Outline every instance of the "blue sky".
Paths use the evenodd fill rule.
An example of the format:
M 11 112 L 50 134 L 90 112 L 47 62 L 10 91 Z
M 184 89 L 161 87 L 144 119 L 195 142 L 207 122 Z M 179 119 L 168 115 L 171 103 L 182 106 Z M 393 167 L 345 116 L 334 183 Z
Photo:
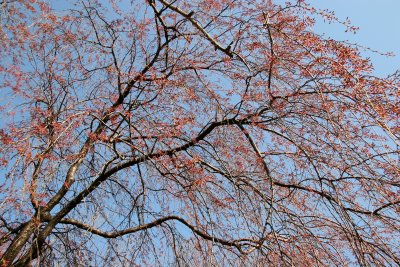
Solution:
M 381 52 L 393 52 L 397 55 L 393 57 L 387 57 L 372 53 L 364 54 L 371 59 L 375 66 L 375 74 L 381 76 L 385 76 L 400 69 L 400 0 L 308 0 L 312 5 L 319 8 L 333 10 L 340 19 L 345 19 L 349 17 L 354 26 L 361 28 L 356 35 L 343 32 L 345 28 L 326 24 L 318 23 L 315 30 L 320 33 L 324 32 L 328 35 L 340 40 L 348 40 L 351 42 L 355 42 Z

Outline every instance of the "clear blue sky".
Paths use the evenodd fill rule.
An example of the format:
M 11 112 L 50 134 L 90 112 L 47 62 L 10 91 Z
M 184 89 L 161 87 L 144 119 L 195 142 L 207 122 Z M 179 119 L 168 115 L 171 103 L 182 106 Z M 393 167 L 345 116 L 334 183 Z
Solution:
M 386 75 L 400 69 L 400 0 L 309 0 L 308 2 L 318 8 L 333 10 L 340 19 L 345 19 L 349 17 L 354 25 L 360 28 L 357 34 L 345 33 L 343 28 L 325 24 L 318 23 L 315 30 L 320 33 L 324 32 L 328 35 L 340 40 L 348 40 L 351 42 L 355 42 L 381 52 L 395 52 L 395 57 L 388 58 L 384 56 L 368 53 L 366 55 L 371 58 L 375 66 L 375 74 L 380 75 Z

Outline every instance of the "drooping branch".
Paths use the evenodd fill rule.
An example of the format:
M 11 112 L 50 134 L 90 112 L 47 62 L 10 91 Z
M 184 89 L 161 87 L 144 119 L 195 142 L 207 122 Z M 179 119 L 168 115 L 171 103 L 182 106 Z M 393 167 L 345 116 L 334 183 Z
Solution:
M 178 221 L 183 224 L 187 227 L 194 233 L 199 236 L 207 240 L 215 242 L 225 246 L 231 246 L 235 247 L 240 251 L 241 249 L 240 244 L 236 240 L 231 241 L 223 239 L 210 235 L 206 232 L 202 231 L 196 227 L 189 223 L 184 219 L 178 216 L 166 216 L 149 223 L 141 225 L 135 227 L 122 230 L 109 232 L 105 232 L 98 229 L 94 228 L 89 225 L 73 219 L 63 219 L 59 222 L 62 224 L 77 226 L 76 227 L 94 234 L 106 238 L 114 238 L 134 233 L 156 227 L 168 221 L 174 220 Z
M 242 238 L 235 240 L 228 240 L 216 237 L 211 235 L 206 232 L 199 229 L 195 226 L 189 223 L 184 219 L 178 216 L 166 216 L 145 224 L 130 228 L 110 232 L 106 232 L 98 229 L 74 219 L 66 218 L 61 220 L 60 223 L 67 225 L 72 225 L 78 228 L 89 232 L 96 235 L 106 238 L 114 238 L 150 229 L 154 227 L 157 227 L 166 222 L 175 220 L 183 224 L 191 230 L 195 234 L 207 240 L 226 246 L 235 247 L 241 253 L 248 254 L 258 248 L 262 245 L 263 241 L 271 237 L 275 237 L 281 241 L 287 242 L 289 240 L 287 238 L 280 236 L 275 233 L 271 233 L 267 236 L 259 240 L 254 239 L 250 238 Z M 242 248 L 242 246 L 249 246 L 254 247 L 246 252 Z

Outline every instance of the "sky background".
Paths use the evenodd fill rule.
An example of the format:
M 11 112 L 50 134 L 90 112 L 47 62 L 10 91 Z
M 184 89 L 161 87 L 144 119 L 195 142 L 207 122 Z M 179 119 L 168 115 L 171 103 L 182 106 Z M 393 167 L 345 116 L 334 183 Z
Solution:
M 375 66 L 375 75 L 384 76 L 394 72 L 400 68 L 400 0 L 308 0 L 312 5 L 319 8 L 333 10 L 340 19 L 350 18 L 354 26 L 360 27 L 359 31 L 356 35 L 349 33 L 345 33 L 345 28 L 337 25 L 331 25 L 318 22 L 315 28 L 317 32 L 326 34 L 340 40 L 348 40 L 382 52 L 393 52 L 397 55 L 390 58 L 369 52 L 364 53 L 368 57 L 370 57 Z M 0 171 L 0 179 L 4 176 L 4 172 Z M 63 2 L 53 1 L 58 4 Z M 4 126 L 2 121 L 0 126 Z M 184 229 L 181 233 L 185 233 Z
M 354 43 L 358 43 L 362 45 L 381 52 L 391 52 L 395 53 L 395 57 L 388 57 L 366 51 L 365 56 L 370 57 L 375 67 L 375 74 L 379 76 L 385 76 L 400 69 L 400 0 L 308 0 L 315 7 L 323 9 L 329 9 L 335 12 L 338 18 L 343 20 L 349 17 L 353 25 L 360 28 L 357 34 L 345 33 L 345 29 L 336 25 L 331 25 L 318 22 L 315 28 L 317 32 L 326 34 L 340 40 L 347 40 Z

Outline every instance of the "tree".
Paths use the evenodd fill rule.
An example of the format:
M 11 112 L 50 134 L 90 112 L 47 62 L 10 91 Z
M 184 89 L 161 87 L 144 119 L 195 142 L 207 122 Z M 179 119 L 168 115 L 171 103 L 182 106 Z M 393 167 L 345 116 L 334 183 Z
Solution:
M 79 1 L 51 6 L 45 1 L 2 1 L 1 55 L 2 121 L 0 132 L 2 175 L 0 187 L 0 253 L 2 266 L 42 265 L 47 266 L 170 266 L 389 266 L 400 265 L 400 170 L 399 165 L 400 111 L 399 74 L 395 73 L 385 78 L 374 77 L 372 64 L 360 55 L 360 46 L 321 36 L 311 30 L 317 16 L 342 25 L 350 31 L 357 30 L 350 23 L 336 19 L 332 13 L 315 9 L 302 0 L 281 4 L 277 1 L 215 0 Z

